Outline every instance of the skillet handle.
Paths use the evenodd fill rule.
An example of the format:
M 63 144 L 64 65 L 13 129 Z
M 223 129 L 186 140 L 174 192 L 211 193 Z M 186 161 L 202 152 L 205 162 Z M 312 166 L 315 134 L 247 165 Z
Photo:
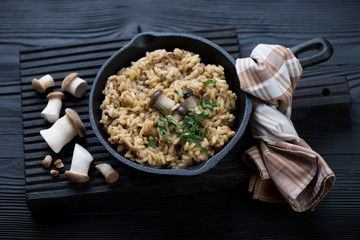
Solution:
M 318 52 L 314 55 L 302 58 L 299 58 L 299 61 L 302 67 L 305 68 L 319 64 L 326 61 L 331 57 L 333 53 L 333 49 L 330 43 L 326 39 L 322 38 L 315 38 L 308 41 L 298 45 L 290 48 L 291 52 L 298 58 L 298 55 L 305 52 L 313 50 L 317 50 Z

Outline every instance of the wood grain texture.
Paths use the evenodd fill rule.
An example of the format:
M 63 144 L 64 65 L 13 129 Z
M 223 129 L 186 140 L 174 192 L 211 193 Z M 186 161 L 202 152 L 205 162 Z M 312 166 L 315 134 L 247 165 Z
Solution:
M 323 116 L 321 117 L 345 114 L 345 115 L 349 113 L 351 108 L 351 98 L 346 77 L 335 77 L 331 78 L 325 78 L 321 79 L 307 78 L 301 79 L 297 85 L 293 97 L 291 120 L 308 119 L 314 117 Z
M 356 0 L 339 1 L 331 0 L 309 1 L 265 1 L 261 0 L 243 1 L 226 0 L 218 1 L 193 0 L 178 1 L 148 0 L 120 1 L 56 1 L 10 1 L 0 0 L 0 7 L 0 170 L 0 239 L 57 239 L 71 238 L 86 239 L 106 239 L 194 239 L 351 239 L 360 238 L 359 226 L 360 168 L 359 162 L 360 122 L 360 34 L 360 2 Z M 322 155 L 335 172 L 337 178 L 334 187 L 313 212 L 296 214 L 286 205 L 267 204 L 252 200 L 246 189 L 246 183 L 240 184 L 237 190 L 228 190 L 177 197 L 162 197 L 104 205 L 100 203 L 90 206 L 59 211 L 54 207 L 44 209 L 42 216 L 32 215 L 26 205 L 24 181 L 21 106 L 19 67 L 19 50 L 36 47 L 40 48 L 86 42 L 95 40 L 102 41 L 129 37 L 138 32 L 138 27 L 143 31 L 187 31 L 236 25 L 241 48 L 241 56 L 248 56 L 257 43 L 276 43 L 290 47 L 314 37 L 321 36 L 326 38 L 333 44 L 335 51 L 333 57 L 326 63 L 307 69 L 302 78 L 323 78 L 346 77 L 351 95 L 352 105 L 349 115 L 321 118 L 305 119 L 294 123 L 298 132 L 312 147 Z M 48 60 L 44 56 L 39 68 Z M 89 58 L 96 59 L 96 55 L 88 54 Z M 29 60 L 28 67 L 34 67 Z M 28 71 L 29 78 L 34 73 Z

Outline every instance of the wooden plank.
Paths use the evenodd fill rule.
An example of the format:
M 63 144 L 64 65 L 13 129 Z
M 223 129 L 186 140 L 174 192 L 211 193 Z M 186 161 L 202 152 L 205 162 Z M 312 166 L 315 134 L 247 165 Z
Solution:
M 349 113 L 351 106 L 351 100 L 348 83 L 346 77 L 335 77 L 331 78 L 318 79 L 314 78 L 305 78 L 300 80 L 293 94 L 293 103 L 292 120 L 297 120 L 319 116 L 331 116 Z

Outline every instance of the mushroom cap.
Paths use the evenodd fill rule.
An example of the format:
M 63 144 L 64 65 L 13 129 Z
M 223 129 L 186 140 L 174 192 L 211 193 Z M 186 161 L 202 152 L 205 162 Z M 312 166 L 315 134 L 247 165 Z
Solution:
M 153 107 L 160 96 L 163 92 L 162 90 L 156 90 L 153 94 L 150 101 L 150 106 Z
M 32 85 L 35 90 L 40 93 L 44 93 L 46 90 L 39 80 L 36 78 L 35 77 L 32 81 Z
M 71 120 L 74 125 L 75 128 L 80 137 L 85 137 L 86 133 L 86 129 L 77 112 L 70 108 L 66 108 L 65 111 L 66 114 Z
M 189 88 L 185 88 L 184 90 L 183 88 L 183 93 L 182 91 L 184 99 L 186 99 L 192 96 L 193 94 L 193 90 Z
M 179 106 L 177 110 L 177 113 L 184 116 L 188 114 L 188 112 L 186 108 L 187 107 L 181 106 Z
M 57 91 L 56 92 L 52 92 L 47 95 L 46 98 L 49 99 L 57 97 L 60 97 L 61 98 L 65 95 L 61 92 Z
M 67 87 L 70 83 L 72 81 L 77 77 L 78 77 L 79 74 L 75 72 L 73 73 L 71 73 L 66 76 L 62 82 L 61 86 L 61 90 L 64 91 L 65 91 Z
M 65 173 L 66 178 L 72 182 L 77 183 L 83 183 L 89 181 L 89 179 L 90 179 L 88 175 L 81 174 L 74 172 L 72 172 L 68 170 L 66 170 Z

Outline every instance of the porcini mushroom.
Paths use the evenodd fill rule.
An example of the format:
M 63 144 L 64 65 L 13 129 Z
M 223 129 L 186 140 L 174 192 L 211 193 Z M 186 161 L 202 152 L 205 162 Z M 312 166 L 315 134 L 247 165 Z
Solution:
M 64 93 L 66 91 L 68 92 L 74 96 L 78 98 L 82 97 L 85 93 L 87 89 L 87 82 L 78 76 L 78 73 L 71 73 L 67 75 L 62 82 L 61 89 Z
M 172 117 L 177 121 L 179 122 L 180 121 L 185 117 L 183 116 L 186 116 L 188 112 L 186 108 L 187 107 L 181 106 L 180 106 L 173 115 Z
M 70 142 L 78 134 L 81 138 L 85 137 L 86 131 L 85 126 L 76 112 L 70 108 L 66 108 L 65 111 L 66 114 L 55 122 L 49 129 L 39 131 L 41 135 L 50 147 L 55 153 L 59 153 L 63 146 Z
M 48 102 L 47 105 L 41 113 L 41 116 L 46 120 L 51 123 L 53 123 L 60 118 L 59 117 L 59 116 L 62 105 L 62 97 L 65 95 L 61 92 L 52 92 L 47 95 Z
M 54 81 L 51 75 L 50 74 L 46 74 L 48 75 L 45 75 L 39 79 L 35 78 L 32 81 L 32 85 L 35 90 L 40 93 L 44 93 L 46 90 L 46 89 L 55 85 Z
M 70 180 L 71 182 L 80 183 L 86 182 L 90 179 L 88 175 L 89 168 L 91 163 L 93 159 L 92 155 L 84 148 L 80 145 L 76 143 L 74 148 L 71 165 L 70 170 L 66 170 L 65 173 L 66 178 Z
M 153 94 L 150 101 L 150 106 L 156 108 L 165 115 L 167 115 L 171 114 L 171 108 L 175 106 L 175 102 L 169 98 L 165 95 L 164 95 L 162 90 L 156 90 Z
M 95 166 L 95 168 L 99 170 L 105 178 L 105 181 L 108 183 L 113 183 L 117 181 L 119 177 L 119 173 L 113 169 L 113 168 L 110 164 L 106 163 L 102 163 Z
M 193 90 L 189 88 L 185 88 L 184 90 L 183 88 L 183 97 L 185 101 L 185 106 L 188 108 L 196 108 L 197 106 L 196 100 L 195 99 L 193 95 Z

